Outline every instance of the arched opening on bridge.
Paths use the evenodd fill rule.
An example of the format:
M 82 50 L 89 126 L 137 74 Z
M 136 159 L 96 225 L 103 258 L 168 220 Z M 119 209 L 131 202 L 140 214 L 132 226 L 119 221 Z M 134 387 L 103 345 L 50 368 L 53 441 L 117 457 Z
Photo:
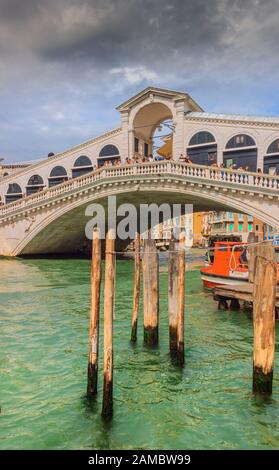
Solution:
M 164 159 L 169 160 L 173 158 L 173 135 L 174 127 L 173 122 L 170 118 L 160 123 L 155 129 L 152 137 L 153 153 L 156 160 L 160 160 Z M 144 154 L 144 156 L 148 156 L 148 152 Z
M 279 175 L 279 139 L 275 139 L 269 146 L 267 150 L 267 154 L 264 158 L 264 172 L 273 175 Z
M 29 255 L 35 254 L 58 253 L 79 253 L 84 252 L 84 248 L 89 246 L 85 237 L 85 227 L 89 220 L 85 210 L 89 203 L 96 202 L 104 207 L 106 218 L 108 213 L 108 204 L 107 195 L 111 193 L 109 188 L 108 193 L 102 196 L 96 196 L 93 191 L 86 202 L 77 198 L 74 208 L 71 201 L 68 206 L 54 209 L 59 213 L 54 212 L 51 218 L 47 215 L 39 225 L 24 235 L 27 243 L 23 241 L 20 250 L 17 254 Z M 224 196 L 210 192 L 209 194 L 196 192 L 192 192 L 190 185 L 185 185 L 181 186 L 181 191 L 173 190 L 170 185 L 168 190 L 161 190 L 160 183 L 156 189 L 152 185 L 151 189 L 127 191 L 126 185 L 119 187 L 114 194 L 117 195 L 117 206 L 127 202 L 127 198 L 136 207 L 137 211 L 140 210 L 140 204 L 147 204 L 156 203 L 160 206 L 162 204 L 194 204 L 194 212 L 223 211 L 239 212 L 243 213 L 248 212 L 254 217 L 267 224 L 270 216 L 262 213 L 263 218 L 259 213 L 259 209 L 250 201 L 250 206 L 236 198 Z M 119 252 L 129 243 L 129 240 L 118 240 Z M 239 216 L 236 223 L 244 224 Z M 173 225 L 171 218 L 168 227 L 171 229 Z M 228 219 L 227 226 L 232 222 Z M 158 232 L 158 238 L 160 238 L 160 232 Z M 228 232 L 233 234 L 234 230 Z M 117 220 L 121 220 L 121 215 Z M 247 218 L 247 223 L 251 222 Z M 245 232 L 248 228 L 244 227 Z
M 93 167 L 92 162 L 88 156 L 82 155 L 77 158 L 72 169 L 72 178 L 76 178 L 85 174 L 93 171 Z
M 41 176 L 37 175 L 33 175 L 29 180 L 27 185 L 26 188 L 26 194 L 27 196 L 35 193 L 42 190 L 44 187 L 45 186 L 43 180 Z
M 8 187 L 7 193 L 5 197 L 6 204 L 10 203 L 22 198 L 23 196 L 22 190 L 20 186 L 16 183 L 10 183 Z
M 109 164 L 113 164 L 121 159 L 120 153 L 118 149 L 115 145 L 109 144 L 104 146 L 101 150 L 99 154 L 98 161 L 98 167 L 105 166 L 103 165 Z
M 227 142 L 226 147 L 223 154 L 224 164 L 226 168 L 231 168 L 229 167 L 246 169 L 249 171 L 257 171 L 257 148 L 255 140 L 250 136 L 246 134 L 239 134 L 234 136 Z
M 139 110 L 134 119 L 133 124 L 134 135 L 133 138 L 132 156 L 148 157 L 151 154 L 155 155 L 158 151 L 162 158 L 173 158 L 173 140 L 172 135 L 174 130 L 174 126 L 172 121 L 173 117 L 172 113 L 168 106 L 162 103 L 156 103 L 152 102 Z
M 68 180 L 67 172 L 65 168 L 61 166 L 55 166 L 51 171 L 48 180 L 49 187 L 50 187 L 63 183 L 63 182 Z
M 187 147 L 186 151 L 187 155 L 194 164 L 203 165 L 207 165 L 209 166 L 217 162 L 217 143 L 215 137 L 210 132 L 204 131 L 200 131 L 192 136 Z

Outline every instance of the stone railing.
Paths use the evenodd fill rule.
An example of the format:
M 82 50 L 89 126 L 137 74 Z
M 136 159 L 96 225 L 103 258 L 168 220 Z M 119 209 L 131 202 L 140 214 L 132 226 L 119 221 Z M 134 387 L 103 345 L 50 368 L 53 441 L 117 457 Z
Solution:
M 50 199 L 74 191 L 98 181 L 105 180 L 110 178 L 119 179 L 127 177 L 136 177 L 152 175 L 154 176 L 173 175 L 211 181 L 236 185 L 236 189 L 245 186 L 249 186 L 259 189 L 267 189 L 275 191 L 279 189 L 279 177 L 258 173 L 246 172 L 239 170 L 230 170 L 223 168 L 219 168 L 189 164 L 173 161 L 162 161 L 157 162 L 128 165 L 121 165 L 101 168 L 94 172 L 86 174 L 78 178 L 70 180 L 59 185 L 44 190 L 5 205 L 0 208 L 0 217 L 5 216 L 39 203 L 43 204 Z

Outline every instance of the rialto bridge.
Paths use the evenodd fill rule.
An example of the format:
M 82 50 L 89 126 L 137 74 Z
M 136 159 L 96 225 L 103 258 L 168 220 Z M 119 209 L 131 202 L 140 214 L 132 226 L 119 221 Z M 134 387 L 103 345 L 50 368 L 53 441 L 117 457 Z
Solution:
M 279 118 L 215 115 L 204 113 L 188 94 L 149 87 L 117 108 L 121 115 L 121 126 L 94 139 L 59 154 L 53 155 L 39 162 L 18 169 L 0 179 L 0 193 L 3 204 L 0 208 L 0 255 L 11 256 L 26 254 L 60 253 L 75 252 L 82 241 L 87 218 L 84 211 L 90 202 L 100 202 L 105 208 L 108 195 L 116 195 L 118 204 L 129 202 L 138 207 L 140 203 L 192 203 L 195 211 L 206 210 L 228 210 L 250 214 L 279 230 L 279 178 L 276 173 L 279 168 Z M 172 160 L 151 163 L 125 164 L 127 159 L 135 154 L 146 155 L 154 152 L 154 133 L 160 123 L 171 120 L 172 135 L 168 137 L 168 143 L 171 147 Z M 186 164 L 178 161 L 180 154 L 189 154 L 193 164 Z M 120 159 L 123 164 L 115 166 L 107 166 L 105 162 L 114 162 Z M 246 171 L 229 169 L 233 165 L 245 167 Z M 224 163 L 224 169 L 209 165 L 216 163 Z

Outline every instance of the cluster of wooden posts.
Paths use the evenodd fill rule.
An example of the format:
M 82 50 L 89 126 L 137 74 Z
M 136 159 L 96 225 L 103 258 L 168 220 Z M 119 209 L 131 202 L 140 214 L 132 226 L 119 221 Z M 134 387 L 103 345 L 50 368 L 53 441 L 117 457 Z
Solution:
M 108 230 L 106 238 L 105 261 L 104 308 L 104 355 L 103 378 L 103 394 L 102 417 L 107 418 L 112 417 L 113 407 L 113 317 L 116 275 L 115 270 L 116 255 L 115 250 L 115 234 L 113 230 Z M 169 313 L 169 337 L 170 351 L 180 365 L 184 365 L 184 302 L 185 280 L 185 263 L 184 238 L 178 242 L 172 241 L 169 250 L 169 280 L 168 291 Z M 158 344 L 159 311 L 159 259 L 155 241 L 149 238 L 143 241 L 142 264 L 144 343 L 149 346 L 154 346 Z M 90 345 L 88 367 L 87 398 L 92 401 L 97 395 L 99 339 L 100 302 L 101 282 L 102 275 L 101 242 L 99 230 L 95 230 L 93 234 L 92 251 L 91 280 L 90 336 Z M 134 255 L 135 265 L 133 303 L 132 316 L 131 341 L 136 343 L 140 298 L 140 267 L 141 247 L 140 236 L 137 232 L 135 239 L 135 251 Z
M 254 335 L 253 374 L 253 391 L 257 393 L 272 394 L 272 387 L 275 345 L 275 310 L 277 275 L 277 267 L 275 251 L 271 244 L 264 243 L 257 245 L 250 249 L 249 277 L 253 282 L 253 313 Z M 171 354 L 176 357 L 178 364 L 184 365 L 184 308 L 185 286 L 185 254 L 183 240 L 179 242 L 171 241 L 169 249 L 168 286 L 169 334 L 169 346 Z M 116 275 L 115 266 L 116 259 L 115 244 L 115 234 L 113 230 L 108 230 L 106 238 L 105 264 L 104 305 L 104 354 L 103 377 L 103 400 L 102 413 L 103 417 L 108 418 L 112 416 L 113 408 L 113 319 Z M 158 344 L 159 308 L 159 261 L 155 241 L 150 238 L 143 240 L 142 265 L 144 344 L 151 346 Z M 88 367 L 87 397 L 91 400 L 97 396 L 100 302 L 100 295 L 102 272 L 102 261 L 101 242 L 99 230 L 93 232 L 92 253 L 91 282 L 90 335 L 90 345 Z M 135 236 L 135 269 L 131 336 L 131 341 L 136 343 L 140 298 L 140 271 L 141 246 L 139 233 Z

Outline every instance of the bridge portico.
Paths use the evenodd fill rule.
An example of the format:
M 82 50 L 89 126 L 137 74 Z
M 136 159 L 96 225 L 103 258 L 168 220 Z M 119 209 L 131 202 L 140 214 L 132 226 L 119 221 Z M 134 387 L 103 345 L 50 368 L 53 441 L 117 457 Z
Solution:
M 188 94 L 169 90 L 157 89 L 150 87 L 137 95 L 126 101 L 116 108 L 121 113 L 121 118 L 123 133 L 123 143 L 122 148 L 124 160 L 128 157 L 132 158 L 136 150 L 143 155 L 147 153 L 153 153 L 153 144 L 152 137 L 156 128 L 159 124 L 167 119 L 171 119 L 174 123 L 173 144 L 173 154 L 178 156 L 185 151 L 184 133 L 185 118 L 185 114 L 191 111 L 202 111 L 202 109 Z M 138 139 L 138 149 L 135 149 L 135 139 Z M 148 148 L 147 152 L 144 151 L 145 144 Z

